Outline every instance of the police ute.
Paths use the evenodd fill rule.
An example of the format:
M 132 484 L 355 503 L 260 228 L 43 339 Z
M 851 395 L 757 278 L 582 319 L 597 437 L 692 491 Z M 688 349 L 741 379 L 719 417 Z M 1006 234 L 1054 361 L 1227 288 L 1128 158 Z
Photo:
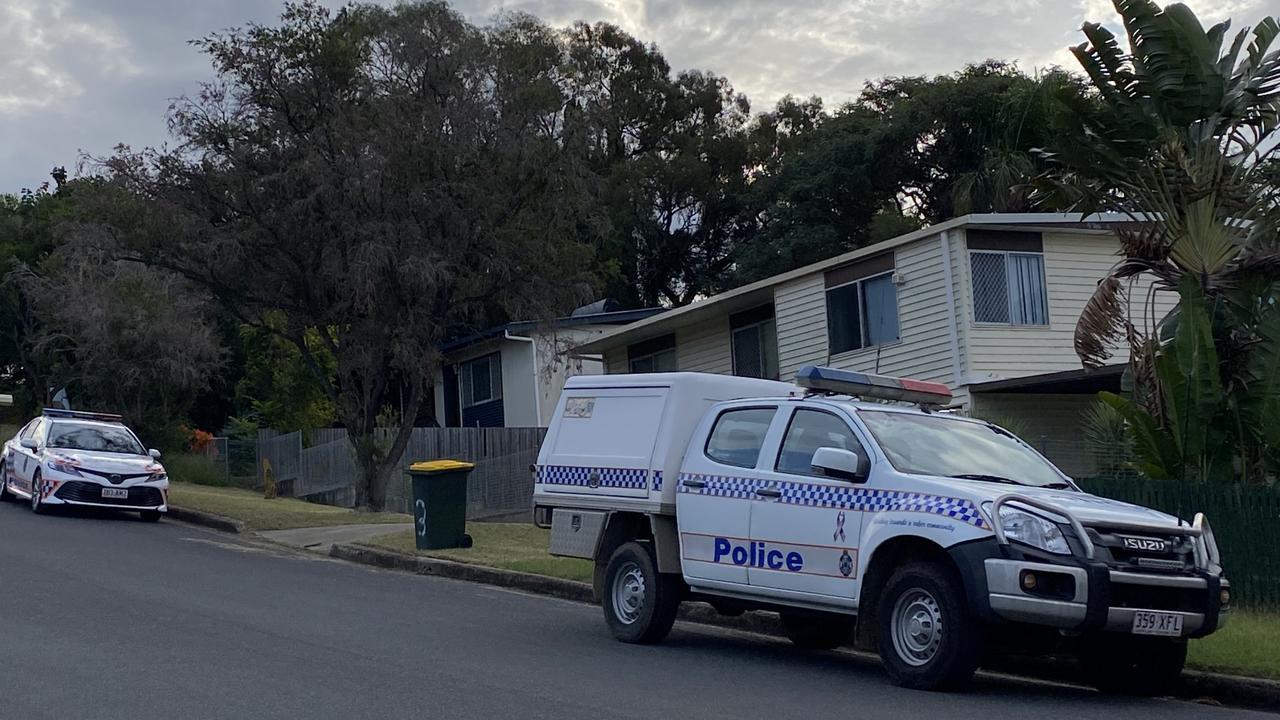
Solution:
M 42 414 L 25 425 L 0 451 L 0 500 L 24 499 L 35 513 L 40 513 L 57 506 L 87 506 L 137 511 L 143 520 L 156 522 L 167 509 L 168 477 L 156 450 L 147 450 L 119 415 L 46 408 Z
M 806 366 L 792 383 L 684 372 L 573 377 L 567 381 L 535 466 L 534 523 L 551 530 L 550 553 L 595 561 L 594 588 L 612 634 L 623 642 L 652 643 L 665 638 L 683 601 L 705 601 L 726 615 L 757 609 L 776 611 L 788 639 L 806 649 L 832 649 L 852 639 L 876 647 L 891 678 L 903 686 L 925 689 L 962 686 L 972 677 L 985 647 L 1013 641 L 1031 652 L 1069 650 L 1100 689 L 1155 694 L 1171 687 L 1184 667 L 1188 640 L 1213 633 L 1226 619 L 1230 598 L 1213 533 L 1202 513 L 1189 520 L 1087 493 L 1028 444 L 994 424 L 943 410 L 952 397 L 946 385 Z

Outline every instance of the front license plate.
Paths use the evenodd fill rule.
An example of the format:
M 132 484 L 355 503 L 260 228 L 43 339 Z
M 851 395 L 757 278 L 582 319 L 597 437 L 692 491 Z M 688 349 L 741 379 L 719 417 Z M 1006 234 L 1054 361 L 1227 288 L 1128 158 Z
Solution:
M 1178 637 L 1182 635 L 1183 625 L 1183 616 L 1175 613 L 1145 612 L 1137 612 L 1134 616 L 1131 631 L 1134 634 Z
M 101 497 L 105 499 L 128 499 L 129 494 L 127 489 L 121 488 L 108 488 L 104 487 L 101 491 Z

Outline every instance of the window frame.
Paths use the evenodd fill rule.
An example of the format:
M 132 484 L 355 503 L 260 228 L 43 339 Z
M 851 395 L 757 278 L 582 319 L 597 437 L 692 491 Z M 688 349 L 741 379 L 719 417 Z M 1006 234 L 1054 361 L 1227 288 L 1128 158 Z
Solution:
M 825 288 L 824 295 L 828 315 L 827 320 L 827 339 L 831 356 L 857 352 L 874 348 L 890 346 L 902 341 L 901 318 L 896 286 L 893 282 L 893 275 L 898 271 L 894 268 Z M 897 337 L 891 340 L 873 344 L 869 342 L 868 321 L 866 306 L 865 290 L 861 285 L 880 278 L 887 278 L 894 289 L 894 301 L 893 306 L 897 327 Z M 858 305 L 859 346 L 837 350 L 832 345 L 832 326 L 830 294 L 834 291 L 843 289 L 857 284 L 856 296 Z
M 707 433 L 702 450 L 704 458 L 721 466 L 744 469 L 756 469 L 760 466 L 761 460 L 765 455 L 764 451 L 767 445 L 769 437 L 769 432 L 777 421 L 780 405 L 753 404 L 725 408 L 718 412 Z M 710 454 L 709 449 L 710 443 L 720 423 L 725 415 L 736 412 L 748 411 L 752 410 L 765 410 L 773 413 L 762 437 L 760 446 L 753 465 L 744 465 L 725 461 Z
M 970 307 L 974 325 L 1007 328 L 1028 328 L 1039 329 L 1050 328 L 1052 324 L 1048 294 L 1048 277 L 1043 250 L 1023 250 L 968 248 L 969 255 Z M 973 256 L 978 254 L 997 255 L 1003 257 L 1005 265 L 1005 289 L 1008 321 L 978 320 L 977 309 L 978 296 L 974 279 Z M 1011 256 L 1029 256 L 1039 258 L 1042 282 L 1041 288 L 1045 311 L 1045 323 L 1015 322 L 1014 301 L 1011 277 L 1012 271 Z
M 738 377 L 756 377 L 777 380 L 779 376 L 776 357 L 777 329 L 776 318 L 772 311 L 772 305 L 769 305 L 770 311 L 769 316 L 754 320 L 735 324 L 733 316 L 730 316 L 729 338 L 730 344 L 731 373 Z M 762 375 L 743 375 L 739 372 L 737 352 L 737 333 L 756 328 L 758 340 L 756 347 L 757 354 Z M 775 350 L 774 367 L 770 367 L 770 354 L 767 345 L 768 338 L 765 330 L 766 326 L 771 326 Z
M 502 400 L 503 396 L 501 362 L 501 351 L 497 351 L 463 361 L 460 365 L 458 384 L 459 385 L 460 409 L 467 409 Z M 475 395 L 473 366 L 484 360 L 488 368 L 490 391 L 489 396 L 482 400 L 476 400 Z M 492 363 L 495 357 L 498 362 L 498 368 L 496 382 Z M 469 387 L 471 391 L 470 403 L 468 402 L 467 393 Z
M 798 416 L 803 412 L 810 412 L 824 414 L 833 417 L 844 425 L 854 441 L 856 447 L 855 451 L 870 461 L 870 455 L 867 451 L 865 444 L 860 437 L 855 423 L 835 412 L 824 408 L 812 407 L 795 407 L 786 422 L 786 426 L 779 440 L 772 471 L 793 477 L 800 477 L 831 480 L 838 482 L 847 482 L 838 478 L 817 474 L 800 474 L 781 469 L 780 464 L 789 434 Z
M 676 335 L 672 332 L 632 344 L 627 346 L 627 368 L 629 373 L 675 372 L 679 370 Z M 659 370 L 656 359 L 668 355 L 671 359 L 671 370 Z M 635 364 L 646 360 L 654 360 L 653 369 L 645 371 L 636 371 Z M 633 349 L 637 347 L 648 350 L 640 354 L 633 354 Z

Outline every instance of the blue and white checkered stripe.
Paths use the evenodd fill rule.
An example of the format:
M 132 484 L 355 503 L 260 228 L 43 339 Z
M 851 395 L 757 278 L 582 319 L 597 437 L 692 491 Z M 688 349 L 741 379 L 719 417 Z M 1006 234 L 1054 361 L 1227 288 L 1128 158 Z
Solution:
M 598 474 L 598 487 L 616 489 L 646 489 L 649 471 L 644 468 L 617 468 L 547 465 L 537 467 L 536 476 L 537 482 L 543 484 L 591 487 L 591 475 Z
M 653 470 L 652 489 L 654 491 L 661 491 L 663 487 L 663 474 L 661 470 Z
M 871 512 L 918 512 L 943 516 L 980 528 L 988 528 L 974 502 L 964 499 L 905 491 L 842 487 L 788 481 L 776 482 L 759 479 L 730 477 L 699 474 L 682 474 L 681 479 L 699 480 L 706 483 L 704 487 L 694 488 L 682 484 L 677 488 L 681 492 L 744 499 L 757 499 L 755 491 L 762 486 L 770 486 L 782 492 L 777 502 L 803 506 Z

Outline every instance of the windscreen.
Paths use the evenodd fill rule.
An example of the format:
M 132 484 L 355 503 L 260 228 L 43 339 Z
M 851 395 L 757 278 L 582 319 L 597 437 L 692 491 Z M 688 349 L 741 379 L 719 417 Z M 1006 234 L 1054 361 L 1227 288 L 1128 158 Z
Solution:
M 1026 486 L 1065 486 L 1064 478 L 1053 466 L 1006 431 L 985 423 L 937 415 L 861 410 L 859 414 L 894 467 L 901 472 L 944 477 L 1004 478 Z
M 48 435 L 47 447 L 69 449 L 143 455 L 146 451 L 130 431 L 122 426 L 64 422 L 56 422 L 51 425 Z

